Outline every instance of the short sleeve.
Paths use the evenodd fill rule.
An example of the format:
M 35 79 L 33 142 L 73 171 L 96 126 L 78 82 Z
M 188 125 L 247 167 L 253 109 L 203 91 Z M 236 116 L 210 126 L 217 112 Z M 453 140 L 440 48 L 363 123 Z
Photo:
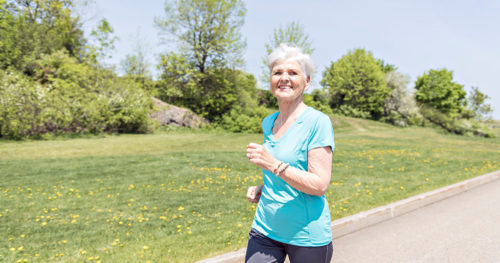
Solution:
M 318 116 L 317 120 L 314 124 L 311 134 L 309 143 L 308 144 L 308 151 L 315 148 L 330 146 L 333 153 L 334 149 L 334 136 L 333 127 L 329 117 L 324 114 Z

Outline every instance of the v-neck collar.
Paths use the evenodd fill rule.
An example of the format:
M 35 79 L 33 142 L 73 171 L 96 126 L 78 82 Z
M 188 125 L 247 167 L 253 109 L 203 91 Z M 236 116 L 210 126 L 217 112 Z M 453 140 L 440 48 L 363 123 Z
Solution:
M 303 121 L 303 117 L 305 114 L 311 107 L 308 106 L 299 116 L 294 122 L 285 132 L 279 139 L 275 139 L 274 137 L 273 130 L 275 123 L 276 120 L 279 114 L 279 112 L 276 113 L 274 119 L 272 120 L 272 124 L 270 128 L 270 139 L 276 142 L 278 142 L 280 141 L 290 133 L 290 129 L 291 130 L 297 125 L 302 123 Z

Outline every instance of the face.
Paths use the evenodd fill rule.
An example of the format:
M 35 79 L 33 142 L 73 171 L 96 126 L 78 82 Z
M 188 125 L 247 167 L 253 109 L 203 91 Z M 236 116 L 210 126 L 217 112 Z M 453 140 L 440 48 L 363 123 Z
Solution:
M 298 62 L 292 59 L 288 59 L 286 60 L 278 60 L 274 65 L 271 72 L 271 91 L 276 98 L 280 101 L 292 101 L 300 99 L 301 101 L 303 92 L 309 87 L 310 81 L 310 77 L 306 77 L 305 73 L 302 68 Z

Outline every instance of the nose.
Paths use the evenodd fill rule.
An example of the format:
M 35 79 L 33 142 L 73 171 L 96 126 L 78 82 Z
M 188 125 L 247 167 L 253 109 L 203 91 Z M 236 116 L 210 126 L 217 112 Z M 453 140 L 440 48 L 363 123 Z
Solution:
M 280 79 L 281 82 L 285 82 L 289 81 L 289 77 L 291 76 L 287 75 L 289 74 L 285 72 L 281 74 Z

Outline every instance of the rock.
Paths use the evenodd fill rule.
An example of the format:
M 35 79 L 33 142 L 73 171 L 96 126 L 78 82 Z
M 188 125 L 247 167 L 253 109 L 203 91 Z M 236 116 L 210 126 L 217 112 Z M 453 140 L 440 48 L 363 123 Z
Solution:
M 195 113 L 188 109 L 168 104 L 158 99 L 153 98 L 155 109 L 151 116 L 153 119 L 158 120 L 161 126 L 168 125 L 181 126 L 186 127 L 199 128 L 202 124 L 206 124 L 209 122 L 207 120 L 195 114 Z

